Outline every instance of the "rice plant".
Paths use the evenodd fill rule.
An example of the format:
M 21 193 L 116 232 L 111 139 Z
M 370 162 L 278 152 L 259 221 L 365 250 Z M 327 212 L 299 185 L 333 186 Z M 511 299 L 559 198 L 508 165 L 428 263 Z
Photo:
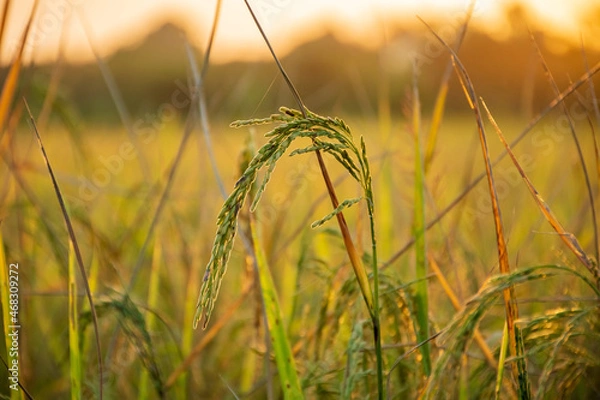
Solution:
M 535 116 L 525 121 L 495 105 L 494 92 L 480 98 L 480 71 L 461 57 L 475 2 L 471 2 L 451 44 L 431 28 L 432 42 L 445 54 L 437 83 L 423 80 L 418 66 L 401 78 L 385 68 L 385 56 L 380 54 L 374 114 L 351 112 L 336 104 L 306 105 L 268 37 L 250 3 L 245 2 L 270 53 L 279 76 L 297 104 L 260 119 L 246 107 L 237 111 L 249 119 L 235 120 L 214 110 L 219 104 L 208 69 L 221 14 L 219 0 L 202 57 L 187 38 L 181 39 L 189 103 L 173 123 L 158 130 L 156 142 L 146 148 L 134 133 L 135 106 L 126 102 L 116 71 L 95 51 L 95 65 L 123 132 L 107 133 L 94 126 L 82 134 L 64 133 L 53 117 L 58 99 L 70 105 L 60 73 L 37 82 L 24 54 L 36 12 L 34 7 L 7 69 L 0 96 L 0 158 L 3 164 L 0 194 L 0 298 L 4 338 L 0 347 L 0 361 L 9 366 L 11 299 L 8 267 L 20 262 L 20 315 L 24 326 L 19 353 L 23 378 L 14 389 L 1 388 L 0 396 L 13 399 L 39 397 L 173 399 L 197 398 L 452 399 L 480 398 L 513 399 L 595 398 L 599 395 L 600 343 L 597 195 L 600 167 L 596 122 L 600 116 L 594 83 L 600 64 L 589 65 L 583 50 L 585 71 L 561 89 L 534 38 L 541 71 L 546 75 L 551 99 Z M 93 177 L 94 157 L 107 154 L 123 135 L 138 155 L 129 168 L 103 187 L 93 201 L 81 202 L 73 194 L 74 181 Z M 574 151 L 570 163 L 566 145 L 553 156 L 539 156 L 534 172 L 524 162 L 537 148 L 527 143 L 553 117 L 562 122 Z M 463 94 L 468 118 L 447 112 L 453 90 Z M 5 46 L 8 9 L 15 2 L 6 1 L 0 25 L 0 45 Z M 355 94 L 368 111 L 372 98 L 358 89 Z M 575 122 L 570 103 L 581 105 L 583 118 Z M 255 94 L 242 76 L 240 86 L 251 99 Z M 346 65 L 340 65 L 335 79 L 345 80 Z M 502 173 L 513 178 L 502 193 Z M 396 104 L 398 86 L 407 94 Z M 39 152 L 30 152 L 29 141 L 38 143 Z M 264 86 L 263 100 L 274 93 Z

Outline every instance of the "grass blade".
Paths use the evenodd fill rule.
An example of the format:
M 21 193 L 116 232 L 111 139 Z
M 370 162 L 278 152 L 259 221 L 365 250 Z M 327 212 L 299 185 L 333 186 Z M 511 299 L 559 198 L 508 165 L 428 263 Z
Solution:
M 69 237 L 70 243 L 72 244 L 78 266 L 83 279 L 83 283 L 90 309 L 94 329 L 98 362 L 99 378 L 99 396 L 100 400 L 103 398 L 103 372 L 102 357 L 98 324 L 98 320 L 94 303 L 82 257 L 66 206 L 60 189 L 44 147 L 34 119 L 26 100 L 24 99 L 25 106 L 29 115 L 29 119 L 35 134 L 45 163 L 52 181 L 53 187 L 60 206 L 63 218 L 65 222 Z
M 508 330 L 506 322 L 504 326 L 502 339 L 500 348 L 498 364 L 497 370 L 497 374 L 495 392 L 495 400 L 500 398 L 501 387 L 504 373 L 504 369 L 509 340 L 508 337 Z
M 205 332 L 201 339 L 194 347 L 180 365 L 170 374 L 165 383 L 165 389 L 168 389 L 174 385 L 179 377 L 189 369 L 196 358 L 200 355 L 202 351 L 216 336 L 227 322 L 229 322 L 234 314 L 245 302 L 253 286 L 252 278 L 248 278 L 244 281 L 248 283 L 244 287 L 238 299 L 226 308 L 227 309 L 217 321 L 212 324 L 210 329 Z M 192 311 L 192 316 L 195 312 L 196 306 L 194 303 Z
M 443 119 L 446 101 L 452 69 L 452 58 L 450 58 L 443 73 L 442 80 L 435 100 L 431 124 L 427 138 L 424 156 L 424 168 L 427 172 L 433 158 L 440 126 Z M 457 53 L 461 46 L 467 31 L 467 28 L 470 21 L 475 4 L 475 0 L 470 1 L 465 20 L 461 28 L 455 47 Z
M 507 248 L 504 236 L 501 213 L 493 173 L 492 165 L 489 155 L 484 125 L 477 97 L 472 83 L 466 69 L 454 51 L 425 23 L 436 37 L 450 52 L 453 58 L 456 71 L 468 101 L 475 115 L 483 155 L 486 169 L 488 188 L 490 194 L 495 225 L 500 272 L 504 274 L 510 274 L 510 269 Z M 515 325 L 515 321 L 518 317 L 518 308 L 513 286 L 509 286 L 503 292 L 503 297 L 506 314 L 506 322 L 510 340 L 510 354 L 517 360 L 512 365 L 512 369 L 514 380 L 519 383 L 519 398 L 528 400 L 531 396 L 529 380 L 527 374 L 527 368 L 524 353 L 522 338 L 519 330 Z
M 572 94 L 581 86 L 589 80 L 600 71 L 600 62 L 581 76 L 578 80 L 574 82 L 556 97 L 541 111 L 536 115 L 511 143 L 511 147 L 517 146 L 528 134 L 532 132 L 534 127 L 549 113 L 564 102 L 567 97 Z M 483 172 L 473 179 L 469 185 L 458 195 L 442 210 L 438 214 L 434 219 L 427 223 L 426 228 L 428 230 L 434 226 L 452 210 L 486 177 L 486 173 Z M 381 265 L 380 269 L 385 269 L 395 262 L 407 251 L 415 244 L 414 238 L 411 238 L 385 262 Z M 506 157 L 507 152 L 504 152 L 493 161 L 492 166 L 495 166 Z
M 525 173 L 499 127 L 488 109 L 486 103 L 481 101 L 487 113 L 488 118 L 494 127 L 499 138 L 505 147 L 510 157 L 545 218 L 559 235 L 562 240 L 594 277 L 597 287 L 600 288 L 600 272 L 598 268 L 582 248 L 577 239 L 573 234 L 566 231 L 555 216 L 550 208 L 533 185 Z
M 252 238 L 258 269 L 261 292 L 265 308 L 269 331 L 275 355 L 281 386 L 285 399 L 304 399 L 297 373 L 294 359 L 284 325 L 278 300 L 278 298 L 270 271 L 263 251 L 260 244 L 255 223 L 250 224 Z
M 155 310 L 158 304 L 160 276 L 160 270 L 162 254 L 160 240 L 156 240 L 154 246 L 148 287 L 147 302 L 147 306 L 149 310 Z M 148 369 L 143 369 L 140 373 L 139 385 L 138 400 L 145 400 L 149 398 L 152 386 L 150 380 L 150 375 Z M 152 312 L 148 312 L 146 318 L 146 328 L 150 333 L 155 329 L 156 321 L 156 315 Z
M 0 97 L 0 133 L 2 133 L 9 116 L 10 111 L 10 107 L 13 101 L 19 79 L 22 63 L 22 58 L 25 46 L 35 13 L 39 2 L 36 0 L 32 9 L 24 32 L 16 54 L 5 79 Z M 6 15 L 10 1 L 6 2 L 3 18 L 6 18 Z
M 11 2 L 11 0 L 6 0 L 4 4 L 0 25 L 0 50 L 3 43 L 4 34 L 7 20 L 10 8 Z
M 444 291 L 450 300 L 454 308 L 458 311 L 460 311 L 462 307 L 456 295 L 449 284 L 432 255 L 428 253 L 429 264 L 439 281 Z M 497 362 L 485 341 L 478 328 L 475 328 L 473 335 L 476 342 L 480 348 L 489 365 L 495 369 L 497 366 Z
M 590 205 L 591 213 L 592 225 L 594 236 L 594 247 L 596 260 L 600 260 L 600 246 L 594 195 L 589 175 L 581 146 L 576 134 L 572 117 L 564 101 L 561 105 L 563 112 L 567 119 L 569 125 L 569 129 L 575 145 L 583 173 Z M 560 91 L 547 64 L 543 55 L 532 33 L 530 33 L 531 39 L 533 42 L 545 72 L 552 88 L 556 96 L 560 95 Z
M 342 400 L 351 400 L 355 385 L 368 373 L 365 371 L 361 371 L 360 359 L 359 354 L 366 346 L 366 344 L 363 340 L 363 323 L 359 321 L 355 323 L 346 349 L 347 359 L 344 377 L 341 385 L 340 396 Z
M 376 252 L 373 253 L 373 264 L 374 292 L 372 292 L 366 271 L 359 253 L 356 248 L 349 231 L 343 212 L 338 212 L 336 217 L 343 239 L 345 247 L 373 323 L 374 338 L 377 356 L 378 394 L 379 399 L 383 399 L 383 380 L 381 346 L 381 336 L 379 319 L 378 286 L 378 269 Z M 303 117 L 307 119 L 307 109 L 294 85 L 282 65 L 261 25 L 248 1 L 244 0 L 247 7 L 271 54 L 279 70 L 298 105 Z M 320 170 L 324 181 L 334 210 L 340 206 L 339 200 L 320 151 L 317 148 L 315 152 Z M 369 181 L 369 186 L 367 196 L 370 202 L 369 208 L 372 236 L 372 243 L 374 250 L 376 246 L 374 231 L 372 190 L 370 188 L 370 175 L 364 178 Z M 312 145 L 316 145 L 314 139 Z
M 69 328 L 69 345 L 70 365 L 71 399 L 74 400 L 81 399 L 82 393 L 82 366 L 79 336 L 78 307 L 78 295 L 76 273 L 76 258 L 74 248 L 72 242 L 69 242 L 68 282 Z
M 415 65 L 413 74 L 412 111 L 412 132 L 414 136 L 415 172 L 415 188 L 413 234 L 415 239 L 416 273 L 415 296 L 415 307 L 417 326 L 416 332 L 418 342 L 424 342 L 429 336 L 429 305 L 427 271 L 425 229 L 425 186 L 424 167 L 421 140 L 421 118 L 419 94 L 417 83 L 418 72 Z M 422 364 L 424 375 L 429 376 L 431 372 L 431 348 L 430 343 L 425 343 L 420 349 L 423 358 Z

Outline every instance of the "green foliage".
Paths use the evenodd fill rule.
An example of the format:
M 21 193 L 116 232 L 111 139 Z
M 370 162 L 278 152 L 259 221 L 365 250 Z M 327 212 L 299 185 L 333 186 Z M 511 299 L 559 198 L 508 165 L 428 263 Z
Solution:
M 437 339 L 437 344 L 447 350 L 436 361 L 432 375 L 426 387 L 425 398 L 436 398 L 442 390 L 451 397 L 456 387 L 453 374 L 448 374 L 448 371 L 460 372 L 461 366 L 460 358 L 467 351 L 475 328 L 507 287 L 543 282 L 558 274 L 552 270 L 565 272 L 585 281 L 591 288 L 596 288 L 589 280 L 573 270 L 558 266 L 549 265 L 523 268 L 510 273 L 490 277 L 467 303 L 465 308 L 457 314 Z M 528 349 L 526 354 L 528 358 L 550 350 L 551 357 L 546 359 L 543 376 L 538 383 L 537 392 L 538 398 L 545 398 L 545 394 L 555 394 L 558 389 L 565 391 L 567 384 L 554 377 L 551 385 L 543 381 L 558 367 L 554 362 L 556 354 L 564 352 L 566 340 L 573 339 L 572 333 L 576 331 L 586 336 L 585 331 L 598 322 L 598 316 L 590 313 L 597 307 L 587 307 L 581 310 L 561 310 L 536 317 L 527 322 L 521 322 L 518 331 L 524 348 Z M 498 386 L 494 375 L 489 373 L 483 378 L 480 370 L 476 370 L 473 382 L 477 382 L 477 397 L 492 397 Z M 594 354 L 597 350 L 587 349 L 580 352 L 586 356 L 576 361 L 568 357 L 571 366 L 581 368 L 581 371 L 595 366 Z M 577 352 L 573 347 L 567 346 L 571 350 Z M 560 320 L 569 321 L 566 325 Z
M 295 400 L 304 398 L 298 377 L 296 366 L 287 334 L 277 295 L 269 267 L 267 264 L 254 224 L 251 224 L 253 245 L 256 259 L 260 284 L 260 289 L 264 305 L 265 313 L 267 318 L 269 334 L 275 355 L 281 387 L 285 399 Z
M 416 277 L 417 281 L 415 292 L 415 318 L 418 326 L 417 335 L 418 341 L 424 343 L 420 349 L 423 358 L 422 365 L 425 376 L 429 376 L 431 372 L 430 344 L 426 341 L 430 337 L 429 320 L 429 301 L 427 273 L 425 226 L 425 170 L 421 140 L 421 109 L 416 75 L 419 71 L 415 71 L 415 76 L 413 84 L 413 98 L 412 129 L 414 137 L 414 174 L 415 188 L 413 234 L 415 239 L 415 253 Z
M 355 386 L 363 379 L 370 374 L 370 370 L 365 370 L 361 365 L 362 358 L 360 356 L 360 352 L 367 346 L 363 339 L 363 322 L 356 322 L 353 328 L 351 336 L 348 342 L 346 367 L 340 391 L 341 397 L 344 400 L 352 398 L 352 394 L 355 393 Z
M 104 387 L 108 398 L 276 398 L 275 388 L 286 398 L 527 398 L 588 398 L 597 395 L 600 358 L 599 268 L 587 252 L 598 246 L 590 214 L 596 189 L 590 179 L 584 186 L 567 166 L 571 155 L 565 151 L 554 154 L 563 133 L 550 129 L 564 118 L 551 111 L 569 104 L 567 97 L 591 81 L 600 64 L 588 69 L 528 122 L 513 114 L 497 116 L 510 122 L 507 133 L 527 125 L 510 145 L 488 112 L 504 146 L 483 146 L 486 172 L 471 180 L 471 170 L 481 169 L 469 147 L 473 123 L 444 109 L 464 106 L 449 86 L 449 72 L 444 73 L 430 119 L 429 135 L 422 141 L 426 117 L 420 115 L 420 94 L 413 88 L 412 139 L 405 135 L 389 135 L 403 119 L 394 117 L 406 84 L 390 75 L 382 77 L 379 130 L 371 117 L 349 115 L 369 135 L 370 165 L 363 136 L 356 143 L 343 120 L 283 107 L 270 117 L 233 122 L 234 128 L 276 124 L 257 153 L 248 145 L 238 168 L 231 160 L 232 148 L 242 141 L 239 134 L 221 131 L 213 150 L 207 128 L 211 105 L 190 96 L 192 110 L 180 142 L 175 141 L 177 124 L 161 130 L 152 143 L 143 143 L 115 174 L 104 163 L 123 142 L 118 129 L 93 126 L 82 135 L 67 94 L 51 99 L 55 79 L 31 79 L 32 85 L 22 85 L 21 54 L 25 37 L 7 74 L 0 100 L 0 155 L 2 159 L 0 194 L 0 297 L 6 348 L 10 347 L 8 265 L 19 261 L 23 325 L 20 352 L 25 368 L 22 390 L 31 388 L 35 397 L 101 398 Z M 38 104 L 48 102 L 42 132 L 49 145 L 40 144 L 43 159 L 29 157 L 29 138 L 19 133 L 22 105 L 15 101 L 20 87 Z M 314 153 L 330 156 L 344 175 L 330 182 L 323 197 L 310 163 L 295 162 L 294 180 L 273 172 L 286 152 L 295 159 Z M 204 83 L 209 51 L 200 74 L 191 61 L 195 92 L 207 87 L 207 100 L 216 86 L 228 94 L 239 74 L 225 66 Z M 465 67 L 456 55 L 466 28 L 465 22 L 448 65 L 456 64 L 469 105 L 477 110 L 478 131 L 483 134 L 482 112 Z M 196 117 L 200 120 L 215 177 L 225 183 L 218 189 L 206 171 L 204 147 L 190 156 L 189 143 Z M 493 171 L 499 189 L 492 219 L 480 209 L 488 193 L 470 190 Z M 223 109 L 253 104 L 264 94 L 264 86 L 246 74 L 244 99 L 225 100 Z M 77 197 L 77 181 L 103 178 L 103 170 L 111 177 L 95 187 L 97 194 L 89 201 Z M 365 207 L 367 215 L 352 212 L 344 231 L 323 226 L 333 219 L 339 220 L 355 203 Z M 580 134 L 576 162 L 583 165 L 587 149 L 598 151 L 595 139 Z M 506 293 L 515 307 L 518 292 L 520 315 L 509 329 L 507 314 L 501 307 Z M 220 210 L 215 199 L 232 175 L 241 176 Z M 248 210 L 254 211 L 267 202 L 270 217 L 260 221 L 261 236 Z M 510 239 L 502 243 L 500 206 L 510 214 Z M 351 96 L 321 102 L 345 113 Z M 540 214 L 557 233 L 539 235 Z M 73 82 L 85 91 L 99 92 L 97 82 Z M 497 163 L 508 154 L 520 175 Z M 236 234 L 244 237 L 245 252 L 233 251 Z M 112 85 L 132 63 L 120 61 Z M 349 193 L 344 178 L 360 185 L 361 193 Z M 223 279 L 228 264 L 246 270 Z M 331 185 L 350 198 L 333 202 Z M 434 276 L 428 273 L 428 260 L 441 260 Z M 122 113 L 131 95 L 125 87 L 124 100 L 116 100 Z M 204 316 L 204 327 L 214 318 L 205 332 L 191 330 Z M 210 258 L 201 286 L 197 279 L 208 254 Z M 143 175 L 133 165 L 147 159 L 149 168 Z M 529 141 L 521 140 L 542 122 L 546 124 Z M 377 239 L 384 250 L 389 259 L 379 263 Z M 23 394 L 3 389 L 1 397 L 21 398 Z M 318 77 L 310 75 L 310 88 L 321 88 Z M 105 373 L 93 353 L 95 349 L 106 364 Z M 321 208 L 329 194 L 334 210 Z M 515 269 L 508 271 L 509 254 L 516 258 Z M 328 76 L 338 77 L 340 69 L 327 67 Z M 184 69 L 174 65 L 168 74 L 181 75 Z M 146 260 L 153 240 L 155 253 L 150 264 Z M 214 310 L 218 293 L 224 312 Z M 97 312 L 94 337 L 88 328 Z M 212 221 L 218 212 L 217 233 L 213 235 Z M 328 63 L 340 63 L 338 57 L 327 54 Z M 414 244 L 416 257 L 403 256 Z M 373 186 L 379 195 L 376 215 Z M 502 274 L 495 274 L 500 254 Z M 46 166 L 51 179 L 38 173 Z M 504 152 L 492 163 L 491 153 Z M 141 80 L 155 79 L 151 70 Z M 516 364 L 518 374 L 505 373 Z M 568 121 L 572 135 L 577 121 Z M 370 248 L 362 242 L 370 234 Z M 60 232 L 67 223 L 68 237 Z M 465 157 L 466 168 L 456 159 Z M 586 269 L 576 270 L 578 260 Z M 525 201 L 530 193 L 536 202 Z
M 99 318 L 105 318 L 111 315 L 115 317 L 117 322 L 124 332 L 126 339 L 132 344 L 137 356 L 149 373 L 155 389 L 160 398 L 164 397 L 164 388 L 160 370 L 156 359 L 154 347 L 143 316 L 130 298 L 127 296 L 120 299 L 100 301 L 96 305 L 96 311 Z M 80 334 L 82 338 L 87 327 L 92 321 L 92 313 L 88 311 L 81 314 L 79 320 Z
M 79 319 L 76 271 L 76 264 L 73 246 L 71 245 L 69 250 L 68 280 L 69 296 L 68 294 L 69 314 L 69 349 L 70 361 L 69 365 L 70 369 L 71 389 L 71 400 L 81 399 L 82 393 L 82 367 L 81 350 L 79 330 Z

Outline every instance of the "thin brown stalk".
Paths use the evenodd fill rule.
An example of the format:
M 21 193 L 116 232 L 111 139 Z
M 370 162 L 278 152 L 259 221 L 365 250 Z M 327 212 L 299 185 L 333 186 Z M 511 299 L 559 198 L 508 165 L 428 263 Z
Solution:
M 102 357 L 98 324 L 98 320 L 94 303 L 82 257 L 74 231 L 63 197 L 41 139 L 37 126 L 26 99 L 23 98 L 29 116 L 29 120 L 36 136 L 43 158 L 48 170 L 61 210 L 66 226 L 70 240 L 74 250 L 78 266 L 81 274 L 84 287 L 91 312 L 95 335 L 99 373 L 99 398 L 103 399 L 103 372 Z
M 506 243 L 504 235 L 501 213 L 494 178 L 492 165 L 489 154 L 485 130 L 477 96 L 474 88 L 466 69 L 457 55 L 451 47 L 441 39 L 429 25 L 422 20 L 432 33 L 447 49 L 452 55 L 456 71 L 470 106 L 474 112 L 486 169 L 486 173 L 495 225 L 500 272 L 504 274 L 510 273 L 510 268 Z M 519 333 L 515 325 L 515 321 L 518 317 L 518 308 L 513 286 L 503 290 L 503 296 L 506 314 L 506 322 L 509 334 L 510 354 L 514 357 L 522 357 L 522 344 Z M 511 364 L 514 380 L 519 382 L 519 395 L 526 399 L 530 397 L 530 389 L 526 374 L 526 366 L 524 357 Z
M 364 266 L 359 253 L 356 248 L 353 241 L 346 221 L 342 212 L 337 212 L 336 217 L 344 242 L 345 247 L 369 312 L 373 326 L 374 341 L 376 346 L 377 366 L 378 398 L 383 399 L 383 364 L 381 352 L 381 333 L 379 315 L 378 282 L 378 268 L 376 256 L 376 248 L 373 224 L 371 224 L 371 232 L 373 252 L 373 271 L 374 291 L 371 290 L 371 286 Z M 307 118 L 306 108 L 297 90 L 282 65 L 261 25 L 248 1 L 244 0 L 247 7 L 267 46 L 282 75 L 294 97 L 304 118 Z M 334 210 L 338 208 L 340 204 L 320 150 L 314 151 Z M 370 207 L 370 216 L 372 219 L 372 204 Z M 316 145 L 314 139 L 312 144 Z
M 596 260 L 600 260 L 600 250 L 596 211 L 594 195 L 585 160 L 581 146 L 577 136 L 571 114 L 565 103 L 562 103 L 563 112 L 566 117 L 569 124 L 569 129 L 577 150 L 578 155 L 585 181 L 591 212 L 592 225 L 594 237 L 594 247 Z M 541 62 L 550 84 L 553 90 L 557 96 L 561 93 L 540 49 L 532 33 L 530 31 L 530 36 Z
M 576 91 L 576 90 L 600 71 L 600 61 L 576 81 L 570 85 L 556 97 L 540 112 L 536 116 L 532 118 L 528 124 L 514 140 L 510 144 L 511 147 L 515 147 L 527 136 L 540 121 L 558 106 L 564 102 L 567 97 Z M 473 181 L 460 194 L 433 219 L 426 225 L 426 231 L 434 226 L 440 221 L 464 199 L 470 192 L 474 188 L 485 178 L 486 174 L 483 172 L 473 179 Z M 407 251 L 414 245 L 415 241 L 414 237 L 409 240 L 380 267 L 382 269 L 387 268 L 395 262 Z M 495 166 L 509 154 L 505 151 L 493 161 L 492 166 Z
M 595 87 L 594 83 L 592 79 L 588 80 L 590 96 L 592 99 L 592 104 L 596 119 L 596 123 L 600 124 L 600 108 L 596 94 Z M 583 35 L 581 38 L 581 46 L 582 56 L 584 64 L 585 69 L 589 74 L 590 69 L 587 55 L 583 41 Z
M 577 239 L 573 234 L 566 231 L 558 220 L 525 173 L 511 149 L 503 134 L 486 105 L 482 99 L 482 103 L 488 115 L 488 118 L 494 127 L 498 136 L 505 147 L 510 157 L 514 164 L 545 218 L 559 235 L 562 240 L 589 271 L 595 279 L 598 288 L 600 288 L 600 272 L 598 268 L 583 250 Z
M 586 119 L 590 128 L 591 135 L 593 143 L 595 160 L 596 168 L 596 188 L 598 188 L 598 184 L 600 184 L 600 151 L 598 145 L 598 141 L 596 137 L 596 132 L 593 119 L 590 113 L 589 107 L 586 105 L 584 96 L 577 91 L 575 92 L 577 100 L 581 107 L 586 110 Z
M 248 1 L 244 0 L 250 13 L 264 40 L 285 81 L 298 105 L 300 110 L 305 118 L 307 117 L 306 111 L 306 107 L 298 92 L 278 58 L 269 40 Z M 360 276 L 364 270 L 360 256 L 352 240 L 348 226 L 343 213 L 339 212 L 336 216 L 348 255 L 352 266 L 357 276 Z M 320 150 L 316 150 L 317 161 L 331 201 L 332 206 L 335 210 L 340 204 Z M 361 291 L 371 313 L 373 309 L 373 301 L 370 287 L 361 289 Z
M 286 239 L 277 239 L 283 243 L 275 250 L 270 258 L 277 259 L 284 250 L 291 245 L 310 222 L 321 203 L 329 197 L 327 191 L 325 191 L 314 201 L 306 212 L 303 218 L 297 224 L 297 226 Z M 338 186 L 350 176 L 347 174 L 340 174 L 333 182 L 334 187 Z M 385 159 L 392 153 L 386 152 L 382 153 L 371 158 L 372 161 Z

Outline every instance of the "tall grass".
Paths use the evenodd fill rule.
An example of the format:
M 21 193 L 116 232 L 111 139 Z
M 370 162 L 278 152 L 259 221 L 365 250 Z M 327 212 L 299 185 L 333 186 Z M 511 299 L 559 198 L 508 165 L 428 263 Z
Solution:
M 421 107 L 417 80 L 418 72 L 414 66 L 412 99 L 413 103 L 412 122 L 412 132 L 414 136 L 415 182 L 414 215 L 414 222 L 413 235 L 415 239 L 415 261 L 417 282 L 415 286 L 415 310 L 417 325 L 417 338 L 419 342 L 426 342 L 421 348 L 423 373 L 428 377 L 431 372 L 431 365 L 430 344 L 426 340 L 430 337 L 429 320 L 429 297 L 428 292 L 425 229 L 425 178 L 423 154 L 421 140 Z
M 103 395 L 103 375 L 102 354 L 100 342 L 100 337 L 98 325 L 98 319 L 83 260 L 65 202 L 44 147 L 33 116 L 26 101 L 24 99 L 32 128 L 36 137 L 54 189 L 67 230 L 69 239 L 69 246 L 72 248 L 78 268 L 82 278 L 84 288 L 90 309 L 96 342 L 99 376 L 99 398 L 102 399 Z M 75 334 L 74 330 L 77 325 L 76 307 L 74 274 L 70 274 L 69 285 L 70 299 L 69 303 L 71 316 L 69 325 L 71 334 Z M 79 381 L 78 374 L 75 370 L 77 367 L 75 364 L 73 371 L 73 382 L 76 384 L 72 391 L 74 399 L 79 397 L 79 390 L 77 383 Z M 72 361 L 77 362 L 79 359 L 79 344 L 77 339 L 73 338 L 70 344 L 78 346 L 70 350 L 74 352 Z
M 485 130 L 477 96 L 470 78 L 464 66 L 454 51 L 432 30 L 434 34 L 446 47 L 452 55 L 456 71 L 470 107 L 474 112 L 485 164 L 488 188 L 490 194 L 496 234 L 496 241 L 498 253 L 500 272 L 507 275 L 510 271 L 508 253 L 500 207 L 490 158 Z M 513 378 L 518 384 L 518 394 L 520 399 L 527 399 L 531 397 L 529 380 L 521 333 L 519 328 L 514 325 L 519 316 L 518 307 L 514 287 L 510 286 L 503 290 L 503 297 L 506 315 L 505 320 L 509 337 L 510 353 L 516 360 L 512 365 Z
M 262 146 L 245 145 L 240 163 L 232 162 L 232 152 L 211 131 L 213 105 L 205 92 L 210 55 L 220 16 L 219 0 L 202 64 L 198 65 L 192 46 L 185 43 L 192 103 L 179 136 L 163 131 L 156 146 L 168 163 L 153 177 L 152 168 L 123 172 L 92 203 L 80 205 L 70 201 L 72 175 L 69 157 L 55 157 L 65 142 L 52 120 L 41 129 L 28 106 L 14 99 L 29 92 L 22 77 L 25 34 L 6 76 L 0 99 L 0 151 L 8 179 L 0 185 L 0 298 L 6 346 L 9 298 L 6 267 L 15 259 L 23 265 L 20 287 L 23 320 L 21 385 L 24 395 L 81 398 L 347 398 L 593 398 L 600 389 L 595 382 L 600 365 L 599 327 L 600 272 L 592 253 L 598 254 L 594 211 L 597 188 L 584 160 L 598 153 L 592 112 L 598 114 L 597 103 L 587 117 L 593 137 L 581 135 L 576 121 L 568 123 L 583 176 L 577 184 L 586 191 L 586 199 L 553 198 L 551 185 L 519 163 L 519 151 L 532 151 L 523 139 L 556 111 L 564 112 L 570 96 L 587 105 L 578 91 L 600 71 L 600 63 L 591 67 L 560 93 L 542 56 L 542 63 L 554 92 L 553 101 L 519 130 L 516 121 L 505 124 L 477 94 L 469 69 L 458 56 L 473 9 L 473 3 L 452 47 L 438 38 L 450 56 L 430 112 L 422 100 L 416 73 L 405 105 L 407 125 L 386 99 L 387 87 L 380 87 L 379 124 L 361 121 L 356 116 L 328 117 L 309 111 L 251 8 L 251 14 L 297 104 L 267 117 L 234 121 L 232 127 L 255 132 L 270 124 Z M 456 117 L 444 112 L 454 70 L 474 118 L 461 124 L 461 131 L 475 131 L 482 151 L 478 158 L 484 171 L 455 191 L 440 189 L 439 179 L 452 184 L 463 172 L 446 147 L 467 149 L 467 134 L 447 131 Z M 498 165 L 507 154 L 521 179 L 506 199 L 498 195 Z M 463 212 L 484 194 L 490 211 L 469 230 L 459 214 L 448 226 L 445 215 Z M 30 123 L 43 158 L 20 160 L 27 152 L 16 132 L 23 114 Z M 127 133 L 131 118 L 121 99 L 118 84 L 102 59 L 97 59 Z M 537 235 L 529 242 L 514 238 L 538 229 L 524 214 L 536 214 L 555 231 L 552 235 Z M 83 172 L 94 166 L 82 151 L 97 138 L 91 132 L 73 147 Z M 577 177 L 552 158 L 538 161 L 554 177 Z M 502 153 L 495 158 L 484 116 L 497 133 Z M 290 179 L 284 175 L 290 165 L 308 165 Z M 354 137 L 346 120 L 364 128 L 364 136 Z M 201 128 L 196 155 L 192 146 L 196 124 Z M 42 100 L 44 110 L 52 110 L 53 93 Z M 1 46 L 8 7 L 7 1 L 0 26 Z M 150 150 L 137 161 L 154 165 Z M 485 179 L 485 191 L 474 195 L 472 189 Z M 282 192 L 292 213 L 279 208 Z M 59 89 L 61 76 L 56 74 L 48 85 Z M 136 192 L 154 182 L 151 189 L 138 198 Z M 515 209 L 510 231 L 506 214 Z M 100 146 L 87 147 L 100 155 L 106 150 Z M 450 199 L 449 204 L 438 211 L 438 202 Z M 217 214 L 217 233 L 213 235 L 213 216 Z M 95 340 L 86 331 L 93 323 Z M 198 278 L 208 258 L 204 279 Z M 535 200 L 528 205 L 521 193 Z M 233 242 L 240 237 L 243 251 Z M 68 235 L 60 234 L 64 222 Z M 197 323 L 207 329 L 192 330 Z M 225 203 L 218 209 L 219 195 Z
M 274 283 L 259 240 L 256 224 L 251 221 L 250 226 L 252 233 L 252 238 L 257 261 L 259 278 L 262 296 L 269 329 L 269 335 L 271 338 L 276 361 L 278 368 L 279 377 L 284 398 L 289 399 L 304 399 L 297 371 L 296 366 L 289 342 Z
M 79 324 L 79 314 L 77 282 L 76 275 L 77 271 L 76 266 L 75 251 L 73 246 L 70 242 L 69 249 L 68 274 L 69 324 L 69 361 L 71 384 L 71 400 L 81 399 L 82 393 L 82 363 Z

